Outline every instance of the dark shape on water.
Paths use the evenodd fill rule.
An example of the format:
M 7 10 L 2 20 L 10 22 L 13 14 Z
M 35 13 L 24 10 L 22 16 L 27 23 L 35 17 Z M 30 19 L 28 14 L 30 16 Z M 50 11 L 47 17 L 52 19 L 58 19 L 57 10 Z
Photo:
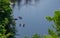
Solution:
M 11 5 L 13 9 L 15 6 L 15 4 L 16 0 L 9 0 L 11 1 Z
M 30 3 L 32 0 L 29 0 Z
M 18 7 L 20 10 L 19 6 L 20 7 L 22 0 L 10 0 L 12 4 L 13 3 L 15 4 L 12 5 L 13 7 L 14 8 L 16 4 L 15 3 L 17 2 Z M 24 0 L 25 2 L 24 6 L 25 5 L 27 5 L 27 4 L 31 5 L 32 0 Z M 33 1 L 38 2 L 40 0 L 35 0 Z
M 23 18 L 19 16 L 19 19 L 21 19 Z
M 30 0 L 25 0 L 25 4 L 28 4 L 28 1 Z
M 15 6 L 15 2 L 12 6 L 13 9 Z
M 31 0 L 25 0 L 25 4 L 31 3 L 33 1 Z
M 18 5 L 19 7 L 22 0 L 17 0 Z
M 25 24 L 23 24 L 23 27 L 25 27 Z
M 16 18 L 14 19 L 12 20 L 19 20 Z
M 19 24 L 19 27 L 21 27 L 21 24 Z
M 17 0 L 18 9 L 20 9 L 22 0 Z
M 20 28 L 22 24 L 19 24 L 19 26 Z M 23 27 L 25 27 L 25 24 L 23 24 Z

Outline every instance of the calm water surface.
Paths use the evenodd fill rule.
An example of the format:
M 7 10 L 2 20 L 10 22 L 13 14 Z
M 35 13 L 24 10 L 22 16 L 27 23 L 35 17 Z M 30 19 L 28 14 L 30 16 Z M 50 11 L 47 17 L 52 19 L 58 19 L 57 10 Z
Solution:
M 23 6 L 24 0 L 20 6 L 20 8 L 19 10 L 17 4 L 14 9 L 14 13 L 13 13 L 15 18 L 19 18 L 17 17 L 22 16 L 24 18 L 21 20 L 17 20 L 16 23 L 16 29 L 18 32 L 16 33 L 21 35 L 15 37 L 18 38 L 23 38 L 25 36 L 31 36 L 36 33 L 39 34 L 43 35 L 44 34 L 48 34 L 48 28 L 50 28 L 52 23 L 50 23 L 44 18 L 47 16 L 53 16 L 54 13 L 52 13 L 56 10 L 59 10 L 60 8 L 60 0 L 40 0 L 39 2 L 35 4 L 34 0 L 32 3 L 32 5 L 24 5 Z M 25 27 L 21 26 L 20 28 L 19 26 L 20 22 L 21 24 L 25 24 Z

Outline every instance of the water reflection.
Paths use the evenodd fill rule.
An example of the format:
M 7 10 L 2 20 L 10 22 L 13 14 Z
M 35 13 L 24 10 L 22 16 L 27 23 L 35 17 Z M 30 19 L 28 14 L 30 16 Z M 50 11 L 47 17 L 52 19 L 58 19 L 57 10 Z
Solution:
M 31 3 L 33 1 L 31 0 L 25 0 L 25 4 Z
M 17 19 L 21 20 L 24 19 L 20 16 L 17 18 L 13 18 L 13 20 L 19 20 Z
M 23 24 L 23 27 L 25 27 L 25 24 Z
M 21 5 L 22 0 L 17 0 L 17 3 L 18 7 L 20 7 L 20 3 Z M 21 8 L 19 8 L 19 9 L 20 9 Z
M 15 7 L 15 3 L 17 3 L 18 7 L 20 7 L 21 2 L 24 2 L 24 5 L 28 5 L 26 4 L 32 5 L 30 4 L 34 1 L 35 3 L 41 0 L 11 0 L 10 0 L 12 4 L 13 9 Z
M 19 24 L 19 27 L 21 27 L 21 24 Z
M 19 20 L 16 18 L 14 19 L 12 20 Z
M 23 19 L 21 16 L 17 17 L 21 20 Z
M 25 27 L 25 24 L 21 24 L 20 22 L 19 27 Z

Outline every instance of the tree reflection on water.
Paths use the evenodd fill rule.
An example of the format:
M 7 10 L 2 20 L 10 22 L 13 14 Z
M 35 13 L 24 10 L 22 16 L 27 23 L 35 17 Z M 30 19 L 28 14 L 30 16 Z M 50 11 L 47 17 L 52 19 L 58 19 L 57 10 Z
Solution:
M 16 2 L 19 7 L 20 7 L 21 2 L 24 2 L 24 5 L 30 4 L 34 1 L 35 3 L 41 0 L 9 0 L 12 1 L 10 2 L 14 4 L 12 5 L 14 8 Z

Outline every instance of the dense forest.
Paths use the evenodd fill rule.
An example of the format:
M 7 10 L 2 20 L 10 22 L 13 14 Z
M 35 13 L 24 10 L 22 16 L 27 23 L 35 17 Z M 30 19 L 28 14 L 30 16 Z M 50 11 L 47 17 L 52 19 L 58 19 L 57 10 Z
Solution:
M 12 14 L 13 14 L 13 11 L 10 5 L 11 5 L 11 3 L 13 3 L 12 6 L 13 4 L 13 8 L 16 2 L 18 3 L 18 7 L 19 5 L 21 1 L 22 0 L 0 0 L 0 38 L 15 38 L 16 32 L 15 25 L 16 27 L 14 18 Z M 52 27 L 53 29 L 48 28 L 48 33 L 50 34 L 46 35 L 42 36 L 43 35 L 34 34 L 31 38 L 60 38 L 60 11 L 59 10 L 55 10 L 57 11 L 54 11 L 54 16 L 53 17 L 47 16 L 46 18 L 49 22 L 53 21 Z M 31 0 L 25 0 L 26 2 L 27 5 L 29 1 L 30 3 L 31 1 Z M 26 38 L 30 38 L 28 36 L 23 37 Z M 34 0 L 36 1 L 38 0 Z

